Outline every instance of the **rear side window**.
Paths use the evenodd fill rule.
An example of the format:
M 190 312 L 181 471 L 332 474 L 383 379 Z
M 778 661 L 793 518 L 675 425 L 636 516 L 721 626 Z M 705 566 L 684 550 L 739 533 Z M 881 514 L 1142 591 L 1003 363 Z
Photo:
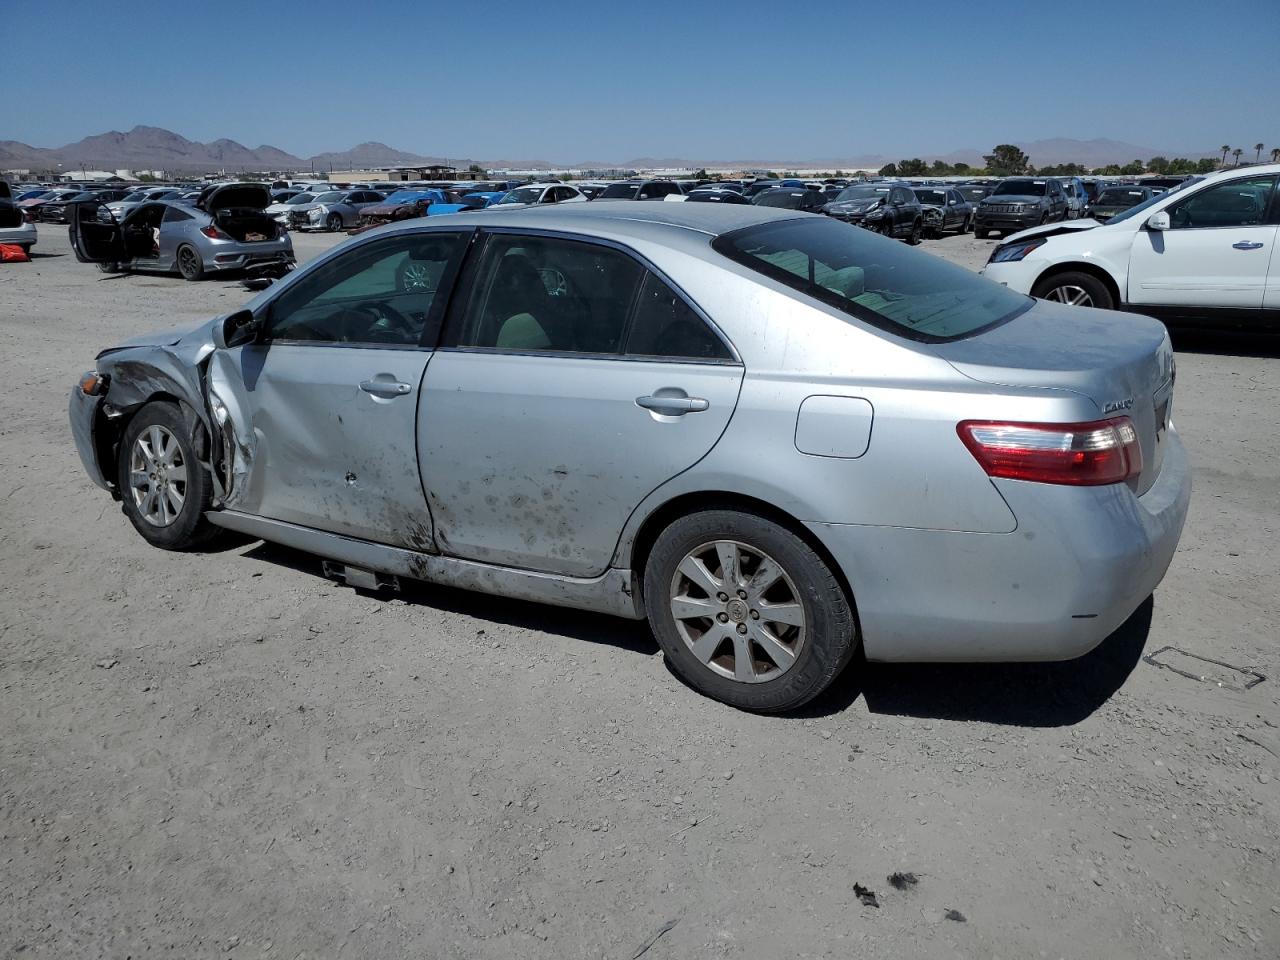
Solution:
M 529 352 L 619 353 L 635 294 L 644 269 L 629 256 L 612 248 L 556 238 L 496 235 L 487 242 L 476 276 L 476 283 L 458 346 Z
M 711 244 L 717 252 L 761 274 L 877 327 L 916 340 L 938 342 L 970 336 L 1012 318 L 1030 308 L 1032 300 L 957 266 L 920 253 L 894 241 L 833 219 L 803 219 L 757 225 L 722 235 Z
M 678 358 L 696 360 L 732 360 L 732 355 L 722 341 L 678 294 L 651 272 L 647 272 L 640 290 L 626 351 L 630 355 L 641 357 Z
M 178 222 L 192 219 L 191 215 L 172 205 L 168 205 L 166 209 L 163 218 L 164 222 Z

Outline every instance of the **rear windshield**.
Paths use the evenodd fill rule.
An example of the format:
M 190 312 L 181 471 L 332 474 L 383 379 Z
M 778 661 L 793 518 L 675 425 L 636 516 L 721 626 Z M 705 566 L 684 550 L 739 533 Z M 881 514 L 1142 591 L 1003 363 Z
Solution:
M 830 219 L 807 218 L 759 225 L 722 235 L 711 244 L 717 252 L 745 266 L 870 324 L 912 339 L 936 342 L 966 337 L 1016 316 L 1030 307 L 1032 300 L 964 269 L 865 230 Z
M 779 190 L 759 193 L 753 202 L 758 206 L 775 207 L 791 209 L 799 209 L 805 195 L 803 191 L 796 190 L 778 189 Z
M 979 200 L 984 198 L 991 193 L 991 188 L 983 186 L 970 186 L 966 187 L 961 187 L 957 188 L 963 196 L 970 200 Z
M 992 195 L 996 196 L 1007 195 L 1044 196 L 1047 188 L 1047 182 L 1043 180 L 1016 179 L 1018 180 L 1006 180 L 997 185 Z
M 939 190 L 927 190 L 916 189 L 914 192 L 918 200 L 922 203 L 934 205 L 946 205 L 947 201 L 945 191 Z

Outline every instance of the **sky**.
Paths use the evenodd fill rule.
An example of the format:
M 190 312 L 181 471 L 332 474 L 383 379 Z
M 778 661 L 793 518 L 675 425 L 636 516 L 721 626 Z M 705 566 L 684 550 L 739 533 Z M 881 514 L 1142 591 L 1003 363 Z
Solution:
M 1114 139 L 1176 153 L 1280 142 L 1280 0 L 1134 2 L 1079 0 L 1057 5 L 921 0 L 907 4 L 707 2 L 513 4 L 498 0 L 475 5 L 376 0 L 183 3 L 136 0 L 117 6 L 82 0 L 0 0 L 8 94 L 0 97 L 0 137 L 53 148 L 96 133 L 150 124 L 202 142 L 225 136 L 252 147 L 267 143 L 303 157 L 372 140 L 428 155 L 487 159 L 620 162 L 641 157 L 699 159 L 828 159 L 870 153 L 907 157 L 1055 137 Z

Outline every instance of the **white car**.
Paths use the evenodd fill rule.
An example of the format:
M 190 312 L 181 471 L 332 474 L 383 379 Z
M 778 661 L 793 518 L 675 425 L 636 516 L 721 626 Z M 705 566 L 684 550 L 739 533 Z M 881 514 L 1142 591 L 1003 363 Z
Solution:
M 1140 312 L 1163 320 L 1251 327 L 1280 324 L 1280 257 L 1274 254 L 1280 228 L 1280 163 L 1236 168 L 1189 181 L 1169 192 L 1158 194 L 1100 224 L 1094 220 L 1078 220 L 1027 229 L 1004 239 L 995 249 L 982 273 L 1016 291 L 1063 303 Z
M 21 209 L 13 202 L 11 190 L 8 183 L 0 179 L 0 243 L 17 245 L 27 252 L 37 243 L 37 229 L 34 222 L 26 222 Z
M 289 213 L 296 208 L 313 202 L 317 194 L 305 191 L 285 200 L 270 204 L 263 212 L 276 221 L 287 226 L 289 219 Z
M 511 190 L 489 209 L 511 210 L 534 205 L 570 202 L 586 202 L 589 198 L 575 187 L 560 183 L 536 183 Z

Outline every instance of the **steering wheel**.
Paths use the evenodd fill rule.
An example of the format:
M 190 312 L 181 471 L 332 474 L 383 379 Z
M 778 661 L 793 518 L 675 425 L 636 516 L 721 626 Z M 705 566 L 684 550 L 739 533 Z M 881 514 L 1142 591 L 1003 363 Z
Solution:
M 411 321 L 396 309 L 386 302 L 371 300 L 357 304 L 353 310 L 372 314 L 375 319 L 365 335 L 371 337 L 379 337 L 379 335 L 393 334 L 398 335 L 391 338 L 396 341 L 407 338 L 416 340 L 419 332 Z

